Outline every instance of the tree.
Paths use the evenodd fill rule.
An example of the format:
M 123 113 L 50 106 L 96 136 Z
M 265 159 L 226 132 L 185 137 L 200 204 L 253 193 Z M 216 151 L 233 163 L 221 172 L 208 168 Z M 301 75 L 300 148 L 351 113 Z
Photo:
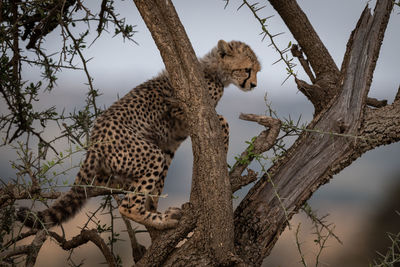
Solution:
M 193 146 L 194 164 L 190 202 L 184 206 L 184 214 L 177 228 L 162 232 L 150 231 L 152 243 L 146 252 L 136 242 L 131 228 L 130 233 L 135 261 L 140 266 L 168 266 L 259 265 L 269 253 L 290 219 L 303 205 L 316 189 L 364 153 L 378 146 L 400 141 L 400 90 L 391 104 L 367 97 L 383 37 L 394 3 L 389 0 L 377 1 L 373 15 L 368 7 L 363 12 L 349 40 L 341 68 L 337 67 L 304 13 L 294 0 L 268 0 L 282 18 L 298 43 L 289 47 L 293 56 L 299 59 L 312 84 L 299 79 L 292 71 L 291 64 L 284 56 L 285 51 L 279 51 L 299 89 L 315 107 L 314 119 L 303 129 L 294 129 L 301 133 L 291 148 L 277 158 L 274 163 L 257 182 L 234 212 L 230 194 L 258 177 L 249 169 L 247 175 L 241 175 L 252 160 L 257 159 L 267 149 L 280 147 L 276 141 L 280 128 L 284 133 L 287 125 L 275 118 L 243 114 L 242 119 L 255 121 L 269 128 L 253 140 L 229 172 L 226 168 L 226 155 L 222 152 L 222 139 L 215 112 L 207 103 L 205 86 L 193 49 L 171 1 L 143 0 L 134 0 L 159 49 L 177 95 L 178 100 L 190 125 L 190 135 Z M 56 198 L 60 192 L 43 190 L 42 180 L 55 163 L 40 166 L 35 172 L 32 168 L 49 149 L 55 149 L 35 127 L 34 122 L 39 121 L 44 126 L 50 119 L 60 123 L 67 118 L 74 122 L 69 126 L 65 125 L 64 137 L 84 147 L 83 137 L 87 136 L 92 120 L 100 113 L 95 100 L 98 93 L 92 86 L 90 76 L 80 49 L 84 44 L 84 34 L 76 39 L 69 28 L 77 22 L 71 19 L 72 13 L 82 8 L 93 19 L 80 1 L 50 1 L 36 7 L 25 2 L 7 1 L 2 8 L 10 13 L 3 12 L 0 21 L 5 21 L 9 27 L 3 29 L 3 46 L 1 90 L 11 112 L 1 120 L 1 126 L 6 132 L 5 142 L 10 143 L 24 134 L 39 138 L 39 156 L 37 162 L 32 161 L 32 154 L 27 143 L 21 144 L 22 164 L 14 166 L 19 172 L 30 176 L 31 184 L 24 187 L 19 183 L 3 185 L 1 204 L 3 213 L 12 215 L 15 199 L 38 198 Z M 31 102 L 41 84 L 23 85 L 19 70 L 24 59 L 19 52 L 19 39 L 30 39 L 26 47 L 35 51 L 41 60 L 34 63 L 43 65 L 51 88 L 54 82 L 54 64 L 40 48 L 41 39 L 59 25 L 63 28 L 65 55 L 81 57 L 88 79 L 89 89 L 87 105 L 83 110 L 68 117 L 56 114 L 51 109 L 41 113 L 34 113 Z M 109 248 L 98 233 L 106 229 L 95 229 L 85 229 L 70 241 L 51 231 L 32 231 L 21 233 L 5 245 L 7 249 L 0 253 L 5 262 L 16 255 L 25 254 L 27 265 L 33 265 L 38 252 L 49 234 L 65 249 L 69 250 L 89 241 L 94 242 L 101 250 L 112 267 L 118 263 L 112 252 L 113 236 Z M 128 38 L 132 38 L 132 28 L 117 17 L 113 10 L 112 1 L 103 0 L 98 19 L 98 32 L 100 36 L 107 22 L 114 23 L 117 32 Z M 265 27 L 265 20 L 257 15 L 259 7 L 244 0 L 242 5 L 248 7 L 259 21 L 266 36 L 271 36 Z M 32 244 L 11 249 L 10 244 L 29 235 L 35 235 Z M 175 246 L 191 232 L 195 232 L 181 247 Z M 2 234 L 13 230 L 3 222 Z M 21 26 L 26 29 L 21 37 L 18 30 Z M 190 98 L 195 92 L 202 92 L 195 98 Z M 104 189 L 101 194 L 110 194 L 109 189 Z M 13 216 L 2 217 L 4 222 Z M 112 202 L 109 195 L 105 203 Z M 72 46 L 66 45 L 69 40 Z M 130 224 L 126 222 L 129 231 Z

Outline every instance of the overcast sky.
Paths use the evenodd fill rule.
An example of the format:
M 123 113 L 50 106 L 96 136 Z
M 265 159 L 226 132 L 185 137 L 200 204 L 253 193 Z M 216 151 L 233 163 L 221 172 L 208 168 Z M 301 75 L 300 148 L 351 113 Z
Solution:
M 258 86 L 253 92 L 245 93 L 232 86 L 227 88 L 217 110 L 228 119 L 231 128 L 229 158 L 232 164 L 233 158 L 245 148 L 245 141 L 260 133 L 261 128 L 251 123 L 239 121 L 237 117 L 242 112 L 261 114 L 265 112 L 264 94 L 268 93 L 268 101 L 281 117 L 290 115 L 294 119 L 301 115 L 303 121 L 311 121 L 313 112 L 312 106 L 297 89 L 292 79 L 281 85 L 286 76 L 285 66 L 281 64 L 272 65 L 278 58 L 278 54 L 270 47 L 267 39 L 262 43 L 260 26 L 246 7 L 236 10 L 242 1 L 232 0 L 225 10 L 225 1 L 207 0 L 174 0 L 174 4 L 196 52 L 201 57 L 218 43 L 218 39 L 231 40 L 238 40 L 248 43 L 258 56 L 262 64 L 262 70 L 259 74 Z M 161 57 L 149 33 L 132 1 L 118 1 L 116 11 L 127 18 L 127 22 L 136 26 L 137 33 L 133 37 L 138 45 L 128 42 L 122 42 L 120 37 L 103 36 L 86 53 L 87 58 L 94 57 L 89 63 L 89 69 L 94 81 L 94 85 L 103 94 L 99 102 L 108 107 L 118 96 L 122 96 L 135 86 L 159 73 L 163 68 Z M 356 203 L 357 207 L 349 213 L 356 213 L 360 206 L 364 208 L 383 200 L 385 190 L 393 184 L 394 177 L 399 178 L 400 168 L 398 164 L 400 153 L 400 144 L 384 147 L 368 153 L 345 170 L 315 194 L 312 202 L 318 207 L 333 213 L 336 209 L 327 207 L 341 207 Z M 373 7 L 376 1 L 346 0 L 298 0 L 299 4 L 303 9 L 339 67 L 345 51 L 348 38 L 367 2 Z M 399 60 L 398 45 L 400 41 L 399 27 L 400 21 L 399 8 L 395 8 L 388 27 L 371 88 L 370 96 L 392 101 L 399 85 Z M 180 204 L 187 199 L 190 190 L 191 164 L 191 150 L 189 141 L 177 153 L 168 175 L 165 192 L 169 194 L 169 199 L 161 201 L 161 208 L 174 203 Z M 70 71 L 64 71 L 59 75 L 58 86 L 51 95 L 45 95 L 40 105 L 47 106 L 56 105 L 60 111 L 64 108 L 71 110 L 84 104 L 83 94 L 87 91 L 84 74 Z M 279 17 L 267 2 L 266 7 L 258 13 L 264 17 L 273 16 L 268 22 L 268 29 L 273 33 L 286 32 L 275 39 L 281 48 L 285 48 L 289 42 L 296 43 Z M 1 165 L 8 178 L 12 177 L 12 171 L 8 166 L 9 159 L 13 157 L 8 149 L 0 148 Z M 48 37 L 47 49 L 49 54 L 59 50 L 60 44 L 59 32 Z M 26 75 L 27 80 L 41 80 L 39 72 L 31 70 Z M 96 11 L 99 7 L 98 1 L 84 1 Z M 300 67 L 296 67 L 301 79 L 307 79 Z M 71 174 L 71 180 L 75 174 Z

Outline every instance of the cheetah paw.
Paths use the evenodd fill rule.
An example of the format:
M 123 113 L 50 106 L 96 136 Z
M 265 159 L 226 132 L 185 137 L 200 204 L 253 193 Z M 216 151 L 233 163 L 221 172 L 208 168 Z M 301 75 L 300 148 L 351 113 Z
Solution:
M 166 228 L 175 228 L 183 214 L 182 210 L 180 208 L 174 207 L 170 207 L 164 212 L 164 216 L 166 223 Z
M 171 218 L 171 219 L 175 219 L 178 220 L 182 217 L 183 213 L 181 209 L 176 207 L 170 207 L 165 211 L 165 215 L 169 215 L 167 216 Z

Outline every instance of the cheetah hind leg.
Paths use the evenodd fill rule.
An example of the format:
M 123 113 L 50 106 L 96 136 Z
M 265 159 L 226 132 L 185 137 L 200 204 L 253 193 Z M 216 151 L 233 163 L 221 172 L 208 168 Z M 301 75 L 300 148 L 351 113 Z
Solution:
M 125 196 L 119 207 L 119 210 L 122 215 L 138 223 L 148 226 L 153 227 L 159 230 L 167 229 L 176 227 L 182 215 L 181 209 L 172 207 L 166 210 L 165 213 L 147 211 L 145 207 L 146 198 L 150 196 L 140 193 L 130 193 Z

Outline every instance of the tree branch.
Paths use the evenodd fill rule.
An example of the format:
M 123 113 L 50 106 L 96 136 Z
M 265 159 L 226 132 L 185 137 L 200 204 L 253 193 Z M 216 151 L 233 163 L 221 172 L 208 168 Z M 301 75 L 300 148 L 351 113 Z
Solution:
M 322 42 L 305 14 L 295 0 L 268 0 L 279 14 L 299 44 L 301 48 L 306 55 L 316 75 L 316 80 L 324 79 L 334 84 L 339 75 L 339 71 L 336 65 L 328 51 Z
M 136 263 L 137 262 L 142 258 L 146 251 L 146 248 L 138 242 L 136 238 L 134 229 L 132 227 L 130 220 L 127 219 L 123 217 L 121 217 L 126 226 L 127 230 L 130 240 L 132 252 L 133 259 Z
M 278 135 L 280 131 L 281 121 L 267 116 L 263 116 L 251 114 L 242 114 L 238 117 L 243 120 L 252 121 L 259 123 L 259 124 L 270 128 L 261 132 L 253 141 L 251 146 L 246 149 L 240 156 L 241 162 L 236 162 L 229 173 L 232 187 L 232 193 L 238 190 L 249 183 L 256 180 L 257 176 L 252 170 L 248 170 L 248 175 L 241 176 L 243 172 L 257 155 L 259 155 L 269 150 L 273 146 Z
M 30 245 L 29 244 L 28 254 L 27 252 L 26 266 L 28 267 L 32 267 L 35 265 L 38 254 L 43 244 L 46 240 L 47 238 L 47 234 L 45 230 L 40 230 L 36 235 L 34 239 Z
M 57 240 L 57 241 L 64 250 L 70 250 L 74 248 L 78 247 L 90 241 L 94 243 L 101 251 L 105 258 L 109 266 L 117 266 L 115 259 L 111 251 L 107 246 L 103 239 L 102 239 L 95 228 L 90 230 L 82 230 L 81 233 L 69 240 L 68 241 L 54 232 L 49 232 L 50 236 Z
M 4 251 L 0 253 L 0 258 L 1 260 L 15 256 L 25 254 L 27 255 L 26 264 L 26 266 L 34 266 L 35 262 L 36 262 L 37 256 L 41 248 L 47 237 L 47 234 L 45 230 L 41 230 L 37 231 L 31 231 L 22 234 L 17 238 L 14 240 L 20 240 L 27 237 L 33 235 L 31 234 L 35 234 L 35 237 L 31 243 L 31 244 L 27 245 L 23 245 Z
M 150 246 L 141 260 L 137 262 L 137 266 L 161 266 L 167 258 L 176 247 L 176 245 L 188 235 L 195 227 L 197 219 L 197 216 L 194 211 L 193 206 L 188 203 L 182 206 L 183 211 L 183 215 L 177 227 L 177 228 L 161 232 L 158 238 L 152 242 L 151 246 Z
M 309 76 L 311 82 L 314 83 L 315 83 L 316 80 L 312 71 L 309 64 L 308 60 L 305 59 L 303 55 L 303 52 L 299 46 L 295 44 L 293 44 L 291 50 L 292 55 L 298 59 L 307 75 Z
M 235 242 L 238 254 L 249 264 L 260 265 L 263 258 L 269 254 L 277 239 L 286 226 L 289 220 L 318 187 L 327 182 L 333 175 L 349 164 L 341 162 L 355 149 L 354 143 L 360 138 L 359 126 L 363 120 L 366 99 L 376 61 L 393 4 L 391 0 L 377 1 L 374 15 L 370 15 L 370 10 L 364 12 L 356 29 L 352 35 L 345 66 L 341 82 L 338 86 L 340 94 L 335 98 L 330 107 L 316 116 L 306 129 L 316 130 L 304 132 L 282 159 L 269 169 L 267 174 L 252 188 L 235 212 Z M 344 134 L 348 136 L 333 136 L 325 133 L 333 133 Z
M 400 102 L 394 102 L 393 104 L 385 106 L 381 108 L 377 109 L 367 109 L 360 131 L 360 134 L 363 138 L 358 141 L 356 153 L 360 155 L 379 146 L 389 144 L 400 141 Z

